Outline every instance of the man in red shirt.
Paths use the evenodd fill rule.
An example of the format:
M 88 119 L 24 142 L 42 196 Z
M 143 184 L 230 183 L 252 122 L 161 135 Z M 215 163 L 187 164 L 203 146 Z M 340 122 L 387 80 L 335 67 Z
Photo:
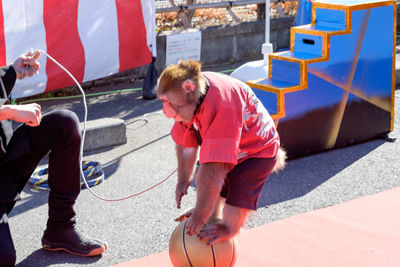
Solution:
M 273 169 L 283 168 L 285 160 L 285 153 L 280 147 L 279 137 L 272 119 L 265 108 L 252 91 L 247 85 L 229 76 L 211 72 L 201 72 L 201 63 L 190 59 L 167 67 L 160 76 L 156 95 L 163 101 L 163 110 L 166 116 L 175 120 L 171 135 L 176 145 L 178 164 L 178 182 L 176 188 L 176 200 L 178 209 L 182 198 L 186 193 L 192 178 L 196 161 L 199 153 L 199 167 L 195 175 L 196 179 L 197 196 L 195 208 L 179 218 L 189 217 L 186 227 L 188 235 L 196 234 L 202 239 L 208 240 L 210 245 L 233 237 L 239 232 L 245 221 L 248 212 L 257 209 L 257 202 L 263 188 L 266 179 Z M 202 227 L 210 217 L 217 217 L 222 219 L 219 223 Z

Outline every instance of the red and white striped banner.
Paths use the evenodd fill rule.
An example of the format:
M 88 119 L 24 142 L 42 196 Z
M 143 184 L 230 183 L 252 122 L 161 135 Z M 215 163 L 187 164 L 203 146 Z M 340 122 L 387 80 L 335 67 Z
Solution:
M 150 63 L 156 50 L 155 35 L 155 2 L 150 0 L 16 0 L 2 0 L 0 6 L 0 66 L 10 64 L 20 55 L 26 53 L 31 47 L 34 51 L 41 49 L 61 63 L 80 83 L 96 79 L 129 69 Z M 39 59 L 41 66 L 40 75 L 17 81 L 13 91 L 12 98 L 18 98 L 33 95 L 73 85 L 72 79 L 62 70 L 42 54 Z

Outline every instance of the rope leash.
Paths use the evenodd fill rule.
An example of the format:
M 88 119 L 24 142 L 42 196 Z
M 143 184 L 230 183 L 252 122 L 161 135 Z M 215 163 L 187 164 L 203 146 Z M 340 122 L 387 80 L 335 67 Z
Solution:
M 81 190 L 86 188 L 85 182 L 84 184 L 83 179 L 86 179 L 87 183 L 88 183 L 89 187 L 92 187 L 99 184 L 104 181 L 104 172 L 100 163 L 96 161 L 82 161 L 82 168 L 84 177 L 81 176 Z M 40 168 L 37 168 L 31 176 L 28 183 L 32 184 L 36 188 L 49 189 L 48 178 L 48 166 Z
M 70 76 L 77 86 L 82 95 L 84 110 L 83 128 L 82 135 L 82 140 L 80 150 L 80 155 L 83 159 L 83 149 L 86 132 L 87 112 L 87 106 L 85 93 L 79 83 L 71 73 L 63 66 L 56 60 L 45 52 L 40 49 L 38 51 L 45 55 L 45 56 L 51 60 L 65 72 Z M 104 201 L 109 201 L 109 202 L 125 200 L 139 195 L 151 190 L 169 179 L 177 170 L 172 171 L 168 176 L 159 182 L 149 188 L 137 193 L 123 197 L 117 198 L 111 199 L 113 198 L 107 198 L 99 195 L 92 190 L 85 177 L 83 169 L 82 164 L 80 164 L 80 171 L 83 182 L 87 189 L 97 198 Z

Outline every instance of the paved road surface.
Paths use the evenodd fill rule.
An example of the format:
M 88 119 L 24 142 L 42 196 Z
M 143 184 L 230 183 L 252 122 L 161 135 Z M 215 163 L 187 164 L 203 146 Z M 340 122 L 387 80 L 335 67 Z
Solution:
M 108 266 L 138 258 L 168 249 L 169 238 L 176 224 L 173 219 L 182 212 L 175 207 L 174 192 L 176 175 L 163 184 L 148 192 L 134 198 L 120 202 L 107 202 L 97 199 L 87 190 L 82 191 L 77 201 L 76 207 L 79 228 L 86 233 L 108 241 L 109 249 L 101 257 L 85 258 L 73 256 L 60 252 L 47 252 L 41 249 L 40 241 L 47 217 L 47 191 L 36 190 L 29 186 L 24 189 L 23 200 L 19 202 L 11 214 L 10 223 L 17 253 L 17 266 Z M 260 199 L 258 212 L 253 214 L 246 224 L 247 228 L 254 227 L 304 212 L 329 206 L 400 186 L 400 119 L 399 114 L 400 90 L 396 90 L 395 102 L 396 106 L 395 129 L 389 136 L 397 138 L 397 142 L 387 142 L 383 140 L 375 140 L 301 158 L 290 160 L 284 171 L 270 176 Z M 101 161 L 107 178 L 103 183 L 93 188 L 96 193 L 109 198 L 116 198 L 133 194 L 148 188 L 164 178 L 176 168 L 174 146 L 169 134 L 172 123 L 161 114 L 161 102 L 157 100 L 141 100 L 141 91 L 88 98 L 89 111 L 88 116 L 89 120 L 105 117 L 123 118 L 127 124 L 127 144 L 84 153 L 84 159 Z M 41 102 L 44 111 L 59 107 L 63 107 L 76 111 L 82 119 L 82 103 L 80 99 Z M 189 187 L 189 195 L 183 199 L 183 210 L 192 207 L 195 199 L 194 187 Z M 121 84 L 95 90 L 112 90 L 138 87 L 138 84 L 128 85 Z M 268 236 L 261 237 L 268 243 Z

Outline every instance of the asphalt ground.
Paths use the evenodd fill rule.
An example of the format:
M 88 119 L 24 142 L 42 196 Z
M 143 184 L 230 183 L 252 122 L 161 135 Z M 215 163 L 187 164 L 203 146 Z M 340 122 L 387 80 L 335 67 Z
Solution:
M 24 189 L 23 200 L 18 203 L 10 215 L 10 226 L 17 254 L 17 266 L 108 266 L 167 250 L 171 233 L 177 224 L 173 219 L 195 204 L 195 188 L 190 186 L 188 195 L 184 197 L 181 211 L 176 208 L 174 195 L 176 174 L 169 179 L 149 191 L 124 201 L 112 202 L 100 200 L 93 196 L 89 190 L 84 189 L 77 200 L 76 207 L 78 228 L 89 235 L 106 240 L 110 248 L 100 256 L 88 258 L 75 256 L 62 252 L 49 252 L 42 250 L 40 240 L 46 225 L 48 209 L 47 205 L 48 191 L 35 189 L 29 183 Z M 250 228 L 254 227 L 309 211 L 330 206 L 400 186 L 400 118 L 399 114 L 400 90 L 395 91 L 395 126 L 389 137 L 398 139 L 393 142 L 377 139 L 288 161 L 287 167 L 280 173 L 271 175 L 268 179 L 259 201 L 259 209 L 249 217 L 245 227 Z M 104 182 L 92 188 L 98 194 L 107 198 L 119 198 L 138 193 L 149 188 L 167 177 L 176 167 L 174 145 L 169 133 L 173 122 L 165 118 L 162 113 L 162 103 L 158 100 L 143 100 L 140 91 L 103 95 L 88 98 L 88 120 L 108 117 L 125 119 L 127 127 L 127 144 L 85 152 L 84 159 L 99 161 L 103 166 L 106 178 Z M 66 100 L 53 100 L 40 102 L 43 112 L 58 108 L 66 108 L 74 111 L 83 119 L 83 104 L 80 98 Z M 131 84 L 118 84 L 92 89 L 93 93 L 130 88 L 137 88 L 141 86 L 140 82 Z M 230 69 L 237 66 L 224 66 L 214 70 Z M 264 241 L 268 243 L 268 236 L 263 236 Z

